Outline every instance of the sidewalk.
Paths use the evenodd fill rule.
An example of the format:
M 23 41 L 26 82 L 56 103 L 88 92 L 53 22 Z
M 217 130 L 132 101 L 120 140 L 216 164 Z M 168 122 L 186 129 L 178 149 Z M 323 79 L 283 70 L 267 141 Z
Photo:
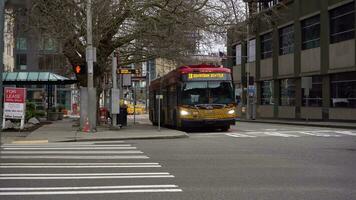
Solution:
M 342 122 L 322 121 L 304 121 L 298 120 L 300 121 L 285 120 L 265 119 L 248 120 L 242 119 L 237 119 L 237 122 L 259 123 L 269 123 L 276 124 L 295 125 L 305 126 L 324 127 L 335 128 L 352 129 L 356 129 L 356 123 L 354 122 Z
M 60 121 L 56 121 L 49 125 L 45 125 L 34 131 L 24 138 L 19 138 L 14 142 L 21 143 L 29 143 L 33 142 L 36 143 L 36 141 L 40 143 L 45 142 L 64 142 L 87 141 L 119 140 L 140 139 L 164 139 L 183 138 L 189 136 L 184 132 L 176 130 L 164 128 L 161 128 L 161 131 L 158 131 L 156 126 L 152 126 L 144 117 L 139 121 L 134 124 L 129 119 L 128 126 L 124 127 L 121 129 L 113 130 L 108 127 L 98 127 L 98 131 L 94 133 L 90 133 L 82 132 L 78 131 L 79 127 L 73 126 L 76 122 L 76 120 L 70 119 L 65 119 Z

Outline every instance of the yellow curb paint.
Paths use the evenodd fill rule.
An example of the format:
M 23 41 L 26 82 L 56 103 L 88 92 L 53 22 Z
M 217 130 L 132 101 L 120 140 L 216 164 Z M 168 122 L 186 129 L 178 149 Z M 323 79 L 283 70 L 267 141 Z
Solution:
M 48 143 L 48 140 L 24 140 L 20 141 L 21 140 L 17 141 L 13 141 L 12 144 L 41 144 Z

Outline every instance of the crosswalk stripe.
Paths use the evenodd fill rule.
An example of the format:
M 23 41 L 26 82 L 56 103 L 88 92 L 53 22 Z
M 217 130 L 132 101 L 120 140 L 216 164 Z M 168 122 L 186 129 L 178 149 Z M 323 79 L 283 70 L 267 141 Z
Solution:
M 128 147 L 130 146 L 124 147 L 102 147 L 94 146 L 92 147 L 10 147 L 12 148 L 6 147 L 5 147 L 1 149 L 8 150 L 112 150 L 129 149 L 138 149 L 135 147 Z
M 324 132 L 325 133 L 317 132 L 313 132 L 303 131 L 299 131 L 298 133 L 312 136 L 323 137 L 340 137 L 340 135 L 327 134 Z
M 4 169 L 8 168 L 6 169 L 32 169 L 43 168 L 47 169 L 52 168 L 62 169 L 69 168 L 158 168 L 162 166 L 160 165 L 111 165 L 103 166 L 105 165 L 91 166 L 66 166 L 68 165 L 62 166 L 61 165 L 55 166 L 50 166 L 42 165 L 44 166 L 39 165 L 35 166 L 1 166 L 0 164 L 0 168 Z
M 51 191 L 31 192 L 6 192 L 0 193 L 1 196 L 12 196 L 17 195 L 15 196 L 23 195 L 21 196 L 28 195 L 50 195 L 79 194 L 105 194 L 124 193 L 149 193 L 168 192 L 182 192 L 182 189 L 134 189 L 130 190 L 105 190 L 85 191 Z
M 140 151 L 12 151 L 6 150 L 1 152 L 3 153 L 1 154 L 33 154 L 31 155 L 38 154 L 141 154 L 144 152 Z
M 76 144 L 70 145 L 63 144 L 49 145 L 1 145 L 4 147 L 12 148 L 29 147 L 95 147 L 116 147 L 131 146 L 131 144 L 124 144 L 120 143 L 122 144 L 111 145 L 113 144 L 107 145 L 93 145 L 95 144 L 89 145 L 74 145 Z
M 55 174 L 0 174 L 0 180 L 52 180 L 85 179 L 128 179 L 133 178 L 131 179 L 140 178 L 173 178 L 175 177 L 167 172 L 154 172 L 152 173 L 86 173 L 64 174 L 59 173 Z
M 340 134 L 352 136 L 356 136 L 356 132 L 346 131 L 335 131 L 335 132 Z
M 20 169 L 28 168 L 32 169 L 43 168 L 47 169 L 48 168 L 156 168 L 163 167 L 157 163 L 63 163 L 65 164 L 57 163 L 6 163 L 0 163 L 0 168 L 15 169 Z
M 251 138 L 255 138 L 256 136 L 247 135 L 243 134 L 235 133 L 228 133 L 230 134 L 225 134 L 232 137 L 240 137 Z
M 73 187 L 12 187 L 0 188 L 0 191 L 29 191 L 33 190 L 37 191 L 44 190 L 81 190 L 100 189 L 128 189 L 147 188 L 176 188 L 179 186 L 175 185 L 124 185 L 122 186 L 93 186 Z
M 39 174 L 35 173 L 31 174 L 25 173 L 14 173 L 4 174 L 6 173 L 0 174 L 0 177 L 42 177 L 61 176 L 120 176 L 139 175 L 169 175 L 169 173 L 167 172 L 145 172 L 143 173 L 54 173 L 56 174 L 47 173 Z
M 34 155 L 22 156 L 16 155 L 13 155 L 9 156 L 1 156 L 2 159 L 83 159 L 81 160 L 90 159 L 100 160 L 107 159 L 147 159 L 150 157 L 146 156 L 124 156 L 126 155 L 120 156 L 113 155 L 111 156 L 99 156 L 101 157 L 95 156 L 84 156 L 80 155 L 76 156 L 68 155 L 61 156 L 63 155 Z
M 276 132 L 260 132 L 263 134 L 270 136 L 285 137 L 299 137 L 299 136 L 291 134 L 287 134 Z
M 157 165 L 160 163 L 0 163 L 0 165 L 5 166 L 5 165 L 8 166 L 14 165 L 18 166 L 23 165 L 44 165 L 48 166 L 57 165 L 69 165 L 67 166 L 76 165 L 83 165 L 87 166 L 94 165 Z

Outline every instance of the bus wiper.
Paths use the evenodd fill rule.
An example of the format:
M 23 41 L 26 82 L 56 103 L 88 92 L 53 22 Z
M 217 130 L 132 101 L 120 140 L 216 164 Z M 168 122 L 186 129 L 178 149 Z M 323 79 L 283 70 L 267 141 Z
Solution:
M 195 108 L 199 108 L 199 107 L 207 109 L 210 107 L 214 108 L 215 107 L 219 107 L 224 108 L 227 106 L 224 104 L 197 104 L 193 106 L 197 107 Z

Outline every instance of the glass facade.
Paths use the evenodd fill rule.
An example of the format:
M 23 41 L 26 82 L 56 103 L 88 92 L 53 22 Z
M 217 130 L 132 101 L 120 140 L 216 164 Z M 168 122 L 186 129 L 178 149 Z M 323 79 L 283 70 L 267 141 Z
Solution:
M 321 107 L 322 105 L 322 77 L 320 76 L 315 76 L 311 77 L 302 77 L 301 82 L 302 80 L 302 106 L 311 107 Z
M 265 34 L 261 36 L 261 59 L 264 59 L 272 57 L 272 32 Z
M 249 40 L 248 45 L 248 50 L 247 54 L 248 58 L 248 60 L 247 58 L 248 62 L 255 62 L 256 58 L 256 39 L 251 39 L 253 40 Z
M 280 80 L 280 105 L 283 106 L 295 106 L 296 90 L 296 80 L 294 79 L 284 79 Z
M 16 49 L 19 50 L 27 50 L 27 40 L 26 38 L 22 38 L 20 37 L 16 39 Z
M 262 81 L 261 84 L 261 105 L 272 105 L 273 103 L 273 81 Z
M 348 73 L 344 73 L 336 74 L 331 76 L 331 107 L 339 107 L 352 108 L 356 108 L 356 72 L 350 72 Z
M 19 70 L 26 70 L 27 68 L 27 55 L 25 54 L 17 54 L 16 57 L 16 69 Z
M 279 55 L 283 55 L 293 53 L 294 51 L 294 25 L 292 25 L 279 29 Z
M 320 15 L 318 15 L 304 20 L 301 22 L 302 30 L 302 50 L 303 50 L 320 47 Z
M 330 43 L 335 43 L 351 39 L 353 39 L 355 34 L 354 25 L 355 27 L 355 7 L 354 2 L 352 2 L 336 8 L 332 10 L 329 12 L 330 22 Z

